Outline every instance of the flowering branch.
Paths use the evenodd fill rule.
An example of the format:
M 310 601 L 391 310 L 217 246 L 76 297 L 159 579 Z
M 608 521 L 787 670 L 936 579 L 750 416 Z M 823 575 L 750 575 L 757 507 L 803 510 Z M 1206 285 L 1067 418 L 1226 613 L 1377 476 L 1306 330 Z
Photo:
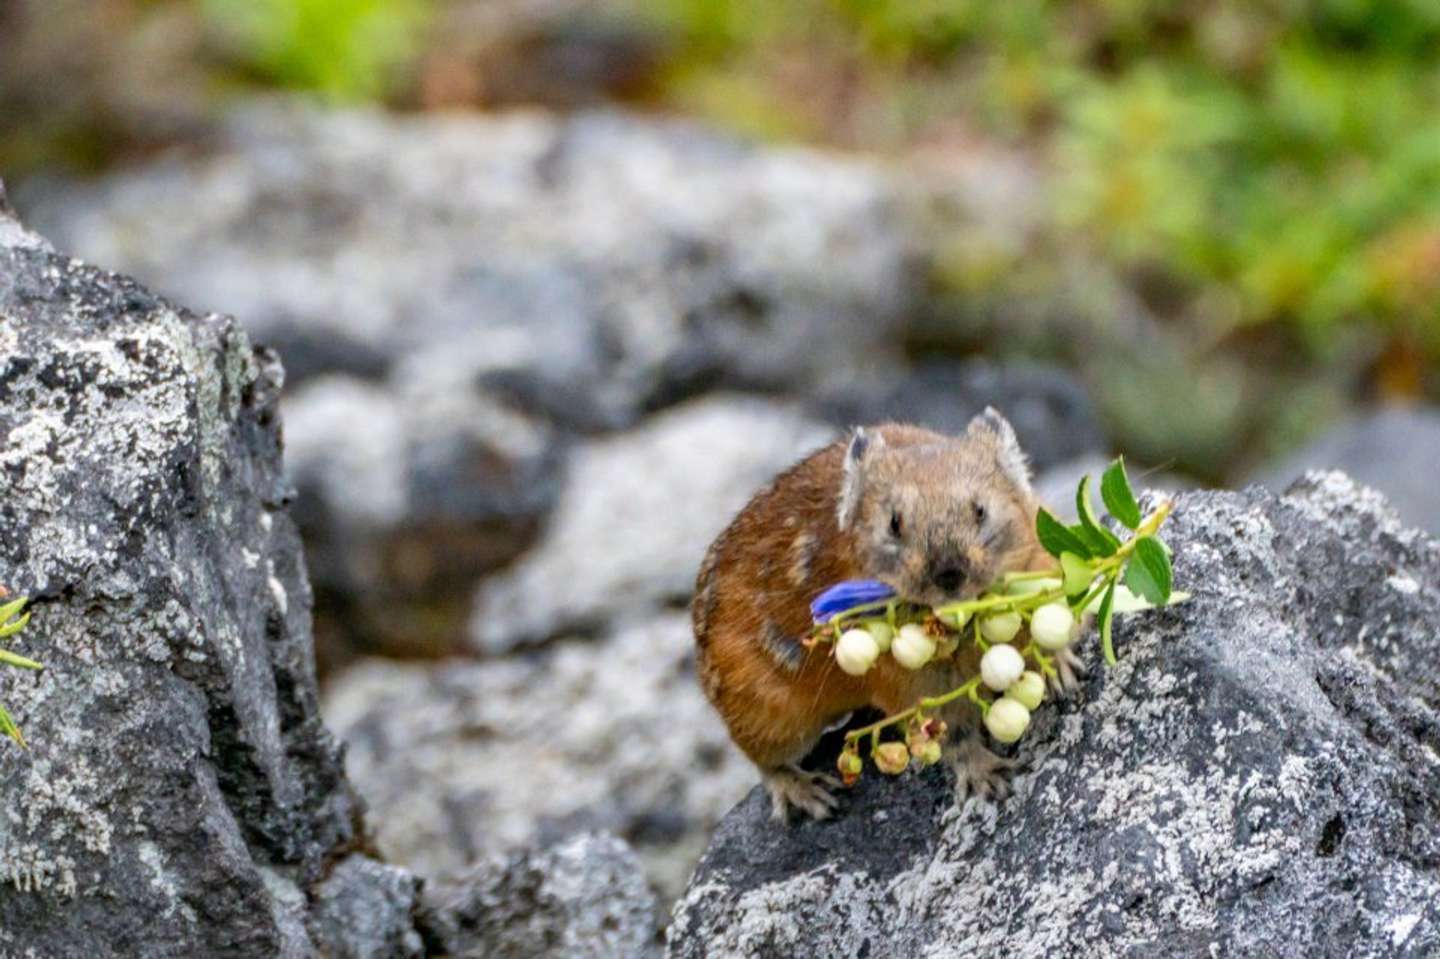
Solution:
M 1054 658 L 1077 638 L 1083 615 L 1096 612 L 1103 656 L 1110 666 L 1116 662 L 1111 633 L 1113 615 L 1181 601 L 1189 595 L 1174 590 L 1169 548 L 1157 534 L 1174 507 L 1167 499 L 1143 517 L 1119 458 L 1102 475 L 1101 496 L 1110 515 L 1130 533 L 1123 541 L 1097 519 L 1091 500 L 1088 474 L 1079 483 L 1076 500 L 1079 522 L 1068 527 L 1042 508 L 1036 516 L 1036 533 L 1041 544 L 1058 562 L 1059 570 L 1008 572 L 977 598 L 929 607 L 905 601 L 883 582 L 854 580 L 828 589 L 811 604 L 815 626 L 805 645 L 832 644 L 837 665 L 848 674 L 863 675 L 887 652 L 905 669 L 920 669 L 934 659 L 954 656 L 969 625 L 972 643 L 981 651 L 980 674 L 945 694 L 925 698 L 910 708 L 849 733 L 837 765 L 846 782 L 853 783 L 863 769 L 858 746 L 868 738 L 875 763 L 884 773 L 899 774 L 913 758 L 924 764 L 938 760 L 946 726 L 929 714 L 961 698 L 968 698 L 980 711 L 990 736 L 1003 743 L 1016 742 L 1028 728 L 1031 713 L 1044 699 L 1046 680 L 1060 681 Z M 882 742 L 884 731 L 903 725 L 905 743 Z M 1030 639 L 1019 649 L 1011 643 L 1027 625 Z

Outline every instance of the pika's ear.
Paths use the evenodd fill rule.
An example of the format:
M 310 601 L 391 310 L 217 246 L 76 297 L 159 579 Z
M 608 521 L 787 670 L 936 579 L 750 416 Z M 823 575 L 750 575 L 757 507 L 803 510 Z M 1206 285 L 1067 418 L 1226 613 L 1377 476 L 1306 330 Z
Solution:
M 867 458 L 873 456 L 875 451 L 884 446 L 883 436 L 865 431 L 863 427 L 855 427 L 844 455 L 842 480 L 837 501 L 837 522 L 841 530 L 848 529 L 853 523 L 858 512 L 865 482 L 865 470 Z
M 1020 491 L 1027 494 L 1031 493 L 1031 476 L 1028 462 L 1009 421 L 993 407 L 988 407 L 973 418 L 967 426 L 966 435 L 972 438 L 986 438 L 995 444 L 997 462 L 1003 474 L 1013 482 Z

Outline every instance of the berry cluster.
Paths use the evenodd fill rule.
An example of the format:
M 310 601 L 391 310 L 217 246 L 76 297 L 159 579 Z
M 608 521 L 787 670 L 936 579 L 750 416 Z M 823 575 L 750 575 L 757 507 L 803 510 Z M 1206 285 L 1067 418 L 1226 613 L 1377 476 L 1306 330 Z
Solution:
M 868 737 L 872 761 L 884 774 L 900 774 L 913 760 L 924 766 L 939 760 L 947 727 L 933 712 L 964 697 L 981 711 L 985 728 L 998 743 L 1014 743 L 1023 736 L 1049 685 L 1059 685 L 1058 660 L 1078 636 L 1081 614 L 1097 614 L 1105 659 L 1114 664 L 1110 622 L 1115 612 L 1127 612 L 1180 601 L 1188 596 L 1171 589 L 1170 549 L 1155 535 L 1172 508 L 1167 501 L 1143 518 L 1119 459 L 1102 477 L 1102 498 L 1116 523 L 1131 533 L 1124 541 L 1096 519 L 1088 492 L 1089 476 L 1082 479 L 1076 496 L 1080 522 L 1068 527 L 1042 509 L 1036 519 L 1039 541 L 1056 560 L 1058 569 L 1009 573 L 977 598 L 931 608 L 906 601 L 879 581 L 850 581 L 825 590 L 811 605 L 815 625 L 809 644 L 830 643 L 837 666 L 849 675 L 865 676 L 886 654 L 904 669 L 917 670 L 954 657 L 962 642 L 973 642 L 980 652 L 979 673 L 946 694 L 924 699 L 912 708 L 848 734 L 837 768 L 849 784 L 864 770 L 859 746 Z M 886 741 L 882 735 L 899 727 L 904 741 Z

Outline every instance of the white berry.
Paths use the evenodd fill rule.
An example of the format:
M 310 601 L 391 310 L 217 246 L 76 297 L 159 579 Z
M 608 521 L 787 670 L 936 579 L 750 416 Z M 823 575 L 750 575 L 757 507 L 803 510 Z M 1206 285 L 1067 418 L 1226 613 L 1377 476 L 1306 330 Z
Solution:
M 905 668 L 913 670 L 923 667 L 935 655 L 936 645 L 934 639 L 927 634 L 920 625 L 912 623 L 902 626 L 892 642 L 891 655 Z
M 887 623 L 881 620 L 876 620 L 865 623 L 865 629 L 875 641 L 880 652 L 884 653 L 890 650 L 895 633 L 894 629 Z
M 971 611 L 963 609 L 957 609 L 955 610 L 947 610 L 938 614 L 942 622 L 954 629 L 962 629 L 970 619 Z
M 1023 735 L 1029 725 L 1030 711 L 1020 702 L 1007 696 L 996 700 L 987 711 L 984 721 L 987 728 L 993 738 L 1002 743 L 1013 743 Z
M 1025 669 L 1024 659 L 1013 646 L 998 644 L 987 650 L 981 660 L 980 671 L 982 682 L 996 692 L 1004 692 L 1020 678 Z
M 1020 630 L 1022 622 L 1019 612 L 1009 611 L 1002 613 L 994 614 L 982 620 L 980 627 L 983 638 L 992 643 L 1008 643 Z
M 1042 675 L 1034 671 L 1027 670 L 1005 692 L 1006 697 L 1014 699 L 1030 710 L 1036 709 L 1043 701 L 1046 689 L 1046 684 Z
M 839 638 L 835 646 L 835 659 L 840 668 L 849 675 L 859 676 L 865 674 L 873 665 L 880 652 L 879 646 L 869 632 L 863 629 L 856 628 L 845 631 Z
M 1031 636 L 1040 647 L 1048 651 L 1057 651 L 1069 645 L 1073 636 L 1075 620 L 1072 612 L 1066 604 L 1056 602 L 1041 606 L 1033 613 L 1030 626 Z

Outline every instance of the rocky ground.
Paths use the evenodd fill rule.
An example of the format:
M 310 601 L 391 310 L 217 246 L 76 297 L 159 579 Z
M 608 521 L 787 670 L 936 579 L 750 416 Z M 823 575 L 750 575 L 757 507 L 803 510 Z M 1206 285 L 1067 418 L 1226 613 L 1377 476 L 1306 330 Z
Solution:
M 1354 954 L 1425 954 L 1436 947 L 1436 706 L 1437 546 L 1399 523 L 1375 494 L 1331 476 L 1289 494 L 1184 494 L 1174 537 L 1180 583 L 1200 594 L 1192 604 L 1122 626 L 1123 665 L 1092 676 L 1076 701 L 1041 714 L 1015 800 L 954 809 L 943 774 L 861 784 L 840 821 L 783 831 L 763 820 L 754 777 L 696 688 L 685 605 L 702 549 L 760 482 L 849 423 L 896 416 L 952 430 L 992 402 L 1011 417 L 1061 512 L 1079 472 L 1103 467 L 1106 440 L 1081 384 L 1046 366 L 906 356 L 900 346 L 924 309 L 910 191 L 892 171 L 826 154 L 751 147 L 684 125 L 605 115 L 402 119 L 263 106 L 233 116 L 207 153 L 167 158 L 86 186 L 30 184 L 24 208 L 60 248 L 132 273 L 180 301 L 235 312 L 237 320 L 193 316 L 128 280 L 75 263 L 0 217 L 0 454 L 10 463 L 0 540 L 7 583 L 53 605 L 21 643 L 52 666 L 39 680 L 0 675 L 0 692 L 37 739 L 31 754 L 0 749 L 0 810 L 0 835 L 0 915 L 0 958 L 27 932 L 69 949 L 93 914 L 59 904 L 102 900 L 118 882 L 141 928 L 190 944 L 244 933 L 254 955 L 642 955 L 657 949 L 669 904 L 680 896 L 669 949 L 676 955 L 905 955 L 1060 951 L 1082 941 L 1096 954 L 1324 954 L 1322 932 Z M 1429 417 L 1390 415 L 1263 477 L 1278 491 L 1303 467 L 1348 455 L 1369 480 L 1396 490 L 1406 522 L 1439 529 L 1415 464 L 1438 431 Z M 313 579 L 323 695 L 317 697 L 299 526 Z M 125 765 L 156 752 L 167 774 Z M 206 900 L 213 880 L 241 905 Z
M 861 784 L 836 821 L 779 828 L 759 790 L 727 816 L 674 914 L 670 956 L 1054 956 L 1430 956 L 1440 949 L 1440 672 L 1440 543 L 1400 523 L 1384 499 L 1338 473 L 1314 473 L 1281 498 L 1257 488 L 1241 493 L 1181 494 L 1170 531 L 1177 583 L 1196 594 L 1187 604 L 1122 620 L 1116 630 L 1119 666 L 1095 671 L 1073 700 L 1043 709 L 1017 753 L 1025 768 L 1014 780 L 1015 796 L 999 803 L 973 798 L 957 809 L 942 770 Z

